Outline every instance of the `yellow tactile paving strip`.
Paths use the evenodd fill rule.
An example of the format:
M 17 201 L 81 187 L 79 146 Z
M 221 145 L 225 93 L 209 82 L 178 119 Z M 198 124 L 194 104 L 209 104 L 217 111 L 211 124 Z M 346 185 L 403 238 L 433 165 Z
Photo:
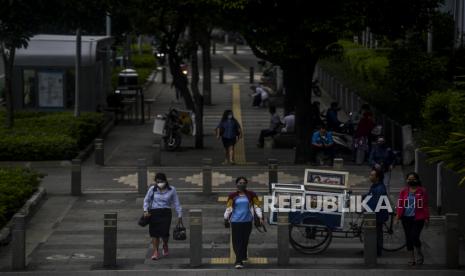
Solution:
M 242 119 L 241 105 L 240 98 L 240 88 L 239 84 L 233 84 L 232 89 L 233 96 L 232 99 L 232 108 L 234 115 L 234 116 L 238 121 L 241 126 L 242 127 L 243 126 Z M 237 143 L 235 147 L 235 160 L 237 164 L 241 165 L 245 165 L 246 163 L 245 149 L 244 138 L 241 138 Z M 242 136 L 245 137 L 244 129 L 242 128 Z

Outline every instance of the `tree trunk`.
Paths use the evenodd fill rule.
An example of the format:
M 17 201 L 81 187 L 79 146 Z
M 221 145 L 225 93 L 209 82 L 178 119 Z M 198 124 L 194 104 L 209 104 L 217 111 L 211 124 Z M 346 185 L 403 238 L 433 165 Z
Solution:
M 199 75 L 197 50 L 198 48 L 195 37 L 195 30 L 191 28 L 191 41 L 192 45 L 191 50 L 191 64 L 192 70 L 191 68 L 192 73 L 191 90 L 194 97 L 195 109 L 194 108 L 196 125 L 195 148 L 199 149 L 203 148 L 203 98 L 200 93 L 198 85 L 199 83 Z
M 301 80 L 298 79 L 298 71 L 295 65 L 284 65 L 283 67 L 282 65 L 283 73 L 283 86 L 285 90 L 284 100 L 284 104 L 285 112 L 295 111 L 296 101 L 296 93 L 298 93 L 298 88 L 296 87 Z
M 2 56 L 5 69 L 5 87 L 4 92 L 6 104 L 6 108 L 5 125 L 6 128 L 12 128 L 14 124 L 14 104 L 13 100 L 12 81 L 13 66 L 15 53 L 15 48 L 11 48 L 13 49 L 9 49 L 9 53 L 8 56 L 5 52 L 5 49 L 2 49 Z
M 202 68 L 203 74 L 202 91 L 204 102 L 207 106 L 212 104 L 211 85 L 211 54 L 210 49 L 211 43 L 210 38 L 210 34 L 208 30 L 205 30 L 202 36 L 201 42 L 200 44 L 202 52 Z
M 316 60 L 310 60 L 302 59 L 295 63 L 294 70 L 290 69 L 292 75 L 287 76 L 296 83 L 294 94 L 295 92 L 296 122 L 296 138 L 297 142 L 295 156 L 295 164 L 301 164 L 312 160 L 313 154 L 311 147 L 311 140 L 313 131 L 315 127 L 312 118 L 312 93 L 311 88 L 313 72 L 316 64 Z

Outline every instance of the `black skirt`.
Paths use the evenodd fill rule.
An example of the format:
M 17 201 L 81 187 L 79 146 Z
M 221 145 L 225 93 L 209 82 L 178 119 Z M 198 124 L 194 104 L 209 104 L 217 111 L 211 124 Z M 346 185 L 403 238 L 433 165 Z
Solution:
M 167 208 L 161 208 L 157 209 L 154 209 L 150 210 L 150 214 L 151 214 L 150 218 L 149 229 L 150 236 L 153 238 L 167 238 L 169 237 L 172 214 L 171 209 Z

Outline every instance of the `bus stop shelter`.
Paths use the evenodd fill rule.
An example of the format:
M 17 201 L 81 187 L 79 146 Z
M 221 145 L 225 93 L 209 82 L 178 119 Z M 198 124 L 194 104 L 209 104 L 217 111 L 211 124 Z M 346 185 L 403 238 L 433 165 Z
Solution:
M 76 39 L 75 35 L 53 35 L 39 34 L 30 39 L 28 47 L 17 50 L 13 70 L 13 101 L 16 110 L 26 109 L 33 110 L 73 110 L 75 101 L 75 75 Z M 110 49 L 113 39 L 107 36 L 82 36 L 81 50 L 80 93 L 79 101 L 81 111 L 100 111 L 106 104 L 106 97 L 111 91 L 111 54 Z

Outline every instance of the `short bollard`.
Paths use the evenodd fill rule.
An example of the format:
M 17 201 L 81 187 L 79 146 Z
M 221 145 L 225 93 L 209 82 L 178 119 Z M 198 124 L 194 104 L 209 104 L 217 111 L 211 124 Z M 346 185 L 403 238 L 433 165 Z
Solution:
M 152 161 L 152 165 L 157 166 L 161 166 L 161 147 L 160 143 L 154 143 L 152 146 L 153 150 Z
M 265 163 L 269 161 L 267 160 L 273 156 L 272 154 L 273 146 L 274 142 L 273 137 L 266 137 L 264 138 L 263 155 L 264 161 Z
M 13 219 L 12 240 L 12 270 L 21 270 L 25 269 L 26 265 L 26 245 L 25 222 L 25 214 L 18 214 L 13 217 Z
M 336 169 L 341 169 L 343 168 L 343 164 L 344 162 L 343 158 L 334 158 L 333 161 L 333 168 Z
M 254 67 L 250 67 L 249 70 L 249 83 L 252 83 L 250 84 L 254 83 Z
M 459 215 L 455 213 L 448 213 L 445 215 L 446 219 L 446 238 L 446 262 L 447 268 L 453 269 L 459 267 L 459 262 L 460 258 L 459 253 L 460 248 L 459 235 L 459 227 L 458 223 L 459 219 Z
M 278 183 L 278 161 L 275 159 L 268 159 L 268 166 L 269 190 L 270 195 L 272 191 L 272 184 L 274 183 Z
M 199 267 L 202 263 L 202 246 L 203 242 L 202 237 L 202 210 L 198 209 L 193 209 L 189 211 L 190 221 L 190 266 L 193 267 Z
M 79 159 L 73 159 L 71 162 L 71 195 L 74 196 L 79 196 L 82 194 L 81 189 L 81 160 Z
M 224 72 L 223 67 L 219 67 L 219 84 L 223 84 L 224 82 Z
M 167 71 L 166 67 L 162 67 L 162 84 L 166 84 L 167 82 Z
M 103 267 L 116 267 L 117 245 L 117 213 L 104 213 L 104 252 Z
M 208 158 L 204 158 L 206 159 L 203 159 L 203 165 L 204 165 L 202 169 L 202 188 L 203 194 L 209 195 L 212 191 L 212 169 L 211 165 L 212 163 L 212 159 Z
M 98 138 L 96 139 L 95 140 L 94 146 L 95 150 L 95 164 L 100 166 L 104 166 L 104 146 L 103 139 Z
M 289 214 L 286 212 L 279 212 L 277 219 L 277 244 L 278 242 L 277 255 L 278 265 L 288 265 L 290 257 L 289 246 Z
M 237 44 L 234 44 L 233 47 L 233 55 L 237 55 Z
M 216 44 L 214 41 L 212 44 L 212 54 L 215 55 L 216 55 Z
M 147 192 L 147 163 L 145 158 L 143 158 L 137 160 L 137 164 L 138 184 L 138 193 L 141 195 L 145 195 Z
M 377 263 L 377 245 L 376 222 L 376 213 L 366 213 L 364 216 L 363 230 L 364 240 L 364 262 L 366 266 L 375 266 Z

